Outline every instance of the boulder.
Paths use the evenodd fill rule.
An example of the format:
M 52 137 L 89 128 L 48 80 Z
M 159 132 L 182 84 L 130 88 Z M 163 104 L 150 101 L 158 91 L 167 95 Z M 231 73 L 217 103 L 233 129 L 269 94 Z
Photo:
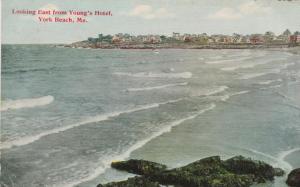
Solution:
M 268 180 L 273 180 L 275 175 L 282 175 L 284 174 L 283 170 L 275 169 L 270 165 L 264 162 L 260 161 L 253 160 L 249 158 L 246 158 L 242 156 L 236 156 L 225 161 L 224 164 L 225 168 L 229 171 L 236 174 L 253 174 L 254 176 L 255 182 L 262 183 L 262 182 L 266 182 Z
M 300 168 L 298 168 L 293 170 L 288 174 L 288 178 L 286 182 L 289 186 L 294 187 L 300 187 Z
M 167 167 L 165 165 L 149 161 L 132 159 L 131 160 L 125 161 L 115 162 L 111 163 L 111 167 L 119 170 L 123 170 L 128 172 L 140 175 L 151 175 L 162 172 L 162 171 L 166 170 Z
M 144 177 L 135 177 L 131 178 L 127 179 L 129 180 L 117 182 L 113 182 L 103 185 L 100 184 L 96 186 L 99 187 L 160 187 L 159 183 L 151 181 L 148 179 Z
M 274 168 L 274 173 L 275 171 L 274 175 L 277 176 L 282 176 L 286 173 L 285 172 L 283 169 L 279 168 Z

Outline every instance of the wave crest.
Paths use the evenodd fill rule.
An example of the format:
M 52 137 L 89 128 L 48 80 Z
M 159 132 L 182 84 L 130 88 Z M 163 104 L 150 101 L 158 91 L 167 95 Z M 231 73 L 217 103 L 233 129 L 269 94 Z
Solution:
M 48 96 L 47 96 L 36 98 L 24 99 L 14 100 L 10 100 L 4 101 L 2 102 L 0 111 L 4 111 L 17 109 L 26 108 L 32 108 L 40 106 L 47 105 L 53 102 L 54 101 L 54 97 L 50 95 Z
M 146 105 L 138 106 L 138 107 L 122 111 L 118 111 L 104 114 L 88 118 L 87 119 L 80 122 L 68 125 L 50 130 L 42 132 L 42 133 L 36 135 L 25 137 L 11 141 L 7 142 L 1 142 L 0 150 L 3 149 L 9 149 L 14 146 L 21 146 L 29 144 L 34 142 L 45 136 L 53 134 L 62 132 L 73 128 L 92 123 L 94 123 L 107 120 L 111 118 L 116 117 L 122 114 L 126 114 L 143 110 L 144 110 L 161 107 L 159 106 L 163 105 L 177 102 L 182 100 L 182 98 L 179 99 L 166 101 L 167 102 L 155 103 Z
M 120 76 L 138 77 L 141 78 L 183 78 L 187 79 L 192 77 L 193 74 L 191 72 L 173 73 L 161 73 L 143 72 L 136 73 L 120 72 L 116 72 L 113 74 Z
M 180 86 L 184 86 L 188 84 L 189 83 L 185 82 L 183 83 L 179 83 L 169 84 L 158 86 L 149 87 L 137 88 L 129 88 L 125 90 L 131 92 L 141 91 L 145 91 L 158 89 L 162 89 L 170 87 Z
M 139 141 L 132 145 L 124 152 L 118 155 L 114 156 L 110 156 L 110 157 L 105 159 L 101 159 L 101 166 L 95 169 L 93 173 L 91 173 L 91 175 L 85 177 L 77 181 L 71 182 L 73 183 L 63 184 L 59 186 L 68 187 L 72 187 L 84 182 L 86 182 L 92 180 L 97 177 L 101 174 L 105 172 L 105 170 L 109 168 L 112 161 L 115 160 L 123 160 L 129 157 L 132 152 L 142 147 L 147 143 L 153 139 L 165 133 L 170 132 L 172 128 L 181 124 L 185 122 L 186 121 L 191 120 L 206 112 L 211 110 L 215 108 L 217 106 L 213 103 L 212 103 L 205 108 L 191 115 L 184 118 L 173 121 L 159 131 L 146 138 L 143 140 Z

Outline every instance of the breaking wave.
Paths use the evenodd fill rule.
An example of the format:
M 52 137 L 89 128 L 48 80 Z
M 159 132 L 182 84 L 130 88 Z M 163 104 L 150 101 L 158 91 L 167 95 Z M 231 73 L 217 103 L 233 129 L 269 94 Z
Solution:
M 205 96 L 213 95 L 224 91 L 228 89 L 228 87 L 226 86 L 220 86 L 219 88 L 212 90 L 205 94 Z
M 231 62 L 242 61 L 251 59 L 254 57 L 241 57 L 243 58 L 230 59 L 222 60 L 208 61 L 204 62 L 207 64 L 218 64 Z
M 220 100 L 224 102 L 226 101 L 233 96 L 245 94 L 251 92 L 249 90 L 245 90 L 245 91 L 236 92 L 222 96 L 221 95 L 221 99 Z
M 289 155 L 295 152 L 300 151 L 300 148 L 295 148 L 285 151 L 280 152 L 277 156 L 273 156 L 266 153 L 261 152 L 253 149 L 248 149 L 240 148 L 253 153 L 254 153 L 258 155 L 264 156 L 264 157 L 269 159 L 272 160 L 274 166 L 277 167 L 283 168 L 287 173 L 291 171 L 293 168 L 293 167 L 289 162 L 285 161 L 285 158 Z
M 286 151 L 282 151 L 280 154 L 279 152 L 278 159 L 281 163 L 282 162 L 287 163 L 287 161 L 285 161 L 285 158 L 289 155 L 295 152 L 300 151 L 300 148 L 294 148 Z M 290 171 L 294 168 L 289 164 L 290 167 L 286 169 L 289 171 Z
M 173 73 L 160 73 L 144 72 L 134 73 L 120 72 L 116 72 L 113 74 L 120 76 L 141 77 L 139 78 L 183 78 L 187 79 L 192 77 L 193 74 L 191 72 Z
M 129 88 L 125 90 L 131 92 L 142 91 L 153 90 L 158 89 L 162 89 L 171 87 L 180 86 L 185 86 L 189 83 L 185 82 L 183 83 L 167 84 L 166 85 L 156 86 L 151 87 L 135 88 Z
M 206 108 L 197 112 L 194 114 L 184 118 L 170 122 L 170 123 L 159 131 L 153 134 L 147 138 L 143 140 L 137 142 L 131 146 L 129 148 L 127 151 L 116 156 L 110 156 L 109 158 L 105 159 L 101 159 L 101 166 L 95 169 L 95 171 L 90 175 L 86 177 L 72 183 L 64 184 L 63 184 L 59 186 L 68 187 L 72 187 L 81 183 L 86 182 L 92 180 L 97 177 L 101 174 L 105 172 L 105 170 L 109 168 L 112 161 L 119 160 L 123 160 L 129 157 L 132 152 L 142 147 L 147 143 L 153 139 L 165 133 L 170 132 L 172 128 L 181 124 L 185 122 L 186 121 L 191 120 L 208 111 L 213 109 L 217 106 L 213 103 Z
M 38 98 L 22 99 L 16 100 L 12 100 L 2 101 L 1 107 L 0 111 L 4 111 L 17 109 L 26 108 L 31 108 L 40 106 L 47 105 L 53 102 L 54 101 L 54 97 L 50 95 L 48 96 L 46 96 Z
M 269 74 L 277 74 L 281 72 L 281 70 L 279 69 L 275 69 L 267 72 L 259 73 L 246 74 L 241 76 L 240 79 L 250 79 L 262 76 Z
M 190 92 L 190 97 L 196 97 L 205 96 L 209 96 L 217 94 L 222 92 L 228 89 L 228 87 L 224 85 L 223 86 L 215 87 L 205 90 L 198 91 L 196 90 L 191 93 Z
M 83 121 L 69 125 L 46 131 L 36 135 L 25 137 L 15 140 L 7 142 L 1 142 L 0 150 L 1 149 L 8 149 L 14 146 L 21 146 L 29 144 L 34 142 L 45 136 L 53 134 L 62 132 L 73 128 L 92 123 L 108 120 L 109 118 L 116 117 L 122 114 L 130 113 L 159 107 L 159 106 L 171 103 L 174 103 L 182 100 L 184 98 L 182 98 L 175 100 L 171 100 L 164 102 L 156 103 L 145 105 L 139 106 L 135 108 L 127 110 L 114 112 L 91 117 Z
M 271 84 L 275 82 L 281 82 L 284 80 L 280 79 L 276 79 L 278 80 L 274 80 L 262 81 L 257 84 L 263 85 L 267 85 Z
M 226 71 L 234 71 L 239 69 L 254 68 L 255 66 L 267 64 L 275 61 L 281 61 L 286 59 L 284 58 L 280 58 L 282 59 L 275 59 L 277 60 L 271 59 L 260 62 L 252 63 L 240 64 L 236 66 L 228 67 L 221 68 L 221 70 Z M 294 64 L 290 63 L 288 64 L 283 65 L 287 67 Z

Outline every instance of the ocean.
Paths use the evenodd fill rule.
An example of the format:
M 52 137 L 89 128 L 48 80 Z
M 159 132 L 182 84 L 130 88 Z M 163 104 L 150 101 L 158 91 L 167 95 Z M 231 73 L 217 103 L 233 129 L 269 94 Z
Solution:
M 242 155 L 267 162 L 288 172 L 300 165 L 300 56 L 283 49 L 222 50 L 162 49 L 158 52 L 150 50 L 91 49 L 60 48 L 49 45 L 2 45 L 1 132 L 1 186 L 6 187 L 90 187 L 98 184 L 125 179 L 133 175 L 111 169 L 109 164 L 113 161 L 134 158 L 145 159 L 166 164 L 171 168 L 180 166 L 208 156 L 220 155 L 223 160 L 236 155 Z M 285 176 L 277 178 L 274 182 L 256 186 L 265 187 L 285 187 Z

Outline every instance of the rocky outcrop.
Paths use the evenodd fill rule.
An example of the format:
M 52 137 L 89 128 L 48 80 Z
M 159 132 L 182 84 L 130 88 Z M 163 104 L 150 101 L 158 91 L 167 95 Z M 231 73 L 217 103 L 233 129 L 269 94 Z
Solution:
M 111 167 L 119 170 L 123 170 L 132 173 L 142 175 L 147 175 L 147 176 L 156 174 L 157 173 L 161 173 L 161 172 L 166 170 L 167 167 L 165 165 L 149 161 L 142 160 L 138 160 L 130 159 L 132 160 L 116 162 L 111 163 Z
M 98 187 L 160 187 L 159 183 L 157 182 L 150 181 L 150 180 L 144 177 L 135 177 L 131 178 L 127 179 L 129 180 L 118 182 L 114 182 L 103 185 L 100 184 L 96 186 Z
M 224 187 L 243 186 L 248 186 L 252 183 L 253 179 L 253 175 L 236 175 L 227 171 L 224 167 L 223 162 L 218 155 L 213 157 L 209 157 L 192 163 L 186 166 L 162 172 L 157 175 L 149 177 L 153 180 L 160 182 L 161 184 L 165 184 L 180 185 L 188 187 L 196 187 L 200 186 L 211 187 L 216 187 L 220 186 Z
M 289 186 L 294 187 L 300 187 L 300 168 L 298 168 L 293 170 L 288 174 L 288 178 L 286 182 Z
M 262 183 L 267 181 L 268 180 L 273 180 L 275 176 L 279 174 L 282 170 L 278 171 L 280 169 L 275 169 L 271 166 L 261 161 L 254 161 L 248 158 L 245 158 L 241 156 L 237 156 L 229 159 L 224 162 L 224 165 L 227 170 L 233 173 L 238 174 L 249 174 L 254 175 L 255 182 L 257 182 Z
M 284 174 L 283 170 L 278 168 L 274 168 L 270 165 L 261 161 L 257 161 L 240 156 L 234 157 L 224 161 L 217 156 L 205 158 L 182 167 L 168 170 L 166 166 L 161 164 L 143 160 L 131 160 L 119 162 L 115 162 L 111 164 L 113 168 L 140 175 L 142 175 L 142 177 L 131 178 L 126 181 L 124 181 L 117 183 L 110 183 L 102 186 L 105 187 L 124 187 L 129 184 L 133 184 L 137 181 L 140 183 L 145 182 L 145 186 L 150 185 L 146 187 L 154 187 L 157 183 L 164 185 L 171 185 L 183 187 L 248 187 L 254 183 L 261 183 L 273 180 L 275 176 L 280 176 Z M 137 187 L 140 185 L 128 185 L 132 187 Z

